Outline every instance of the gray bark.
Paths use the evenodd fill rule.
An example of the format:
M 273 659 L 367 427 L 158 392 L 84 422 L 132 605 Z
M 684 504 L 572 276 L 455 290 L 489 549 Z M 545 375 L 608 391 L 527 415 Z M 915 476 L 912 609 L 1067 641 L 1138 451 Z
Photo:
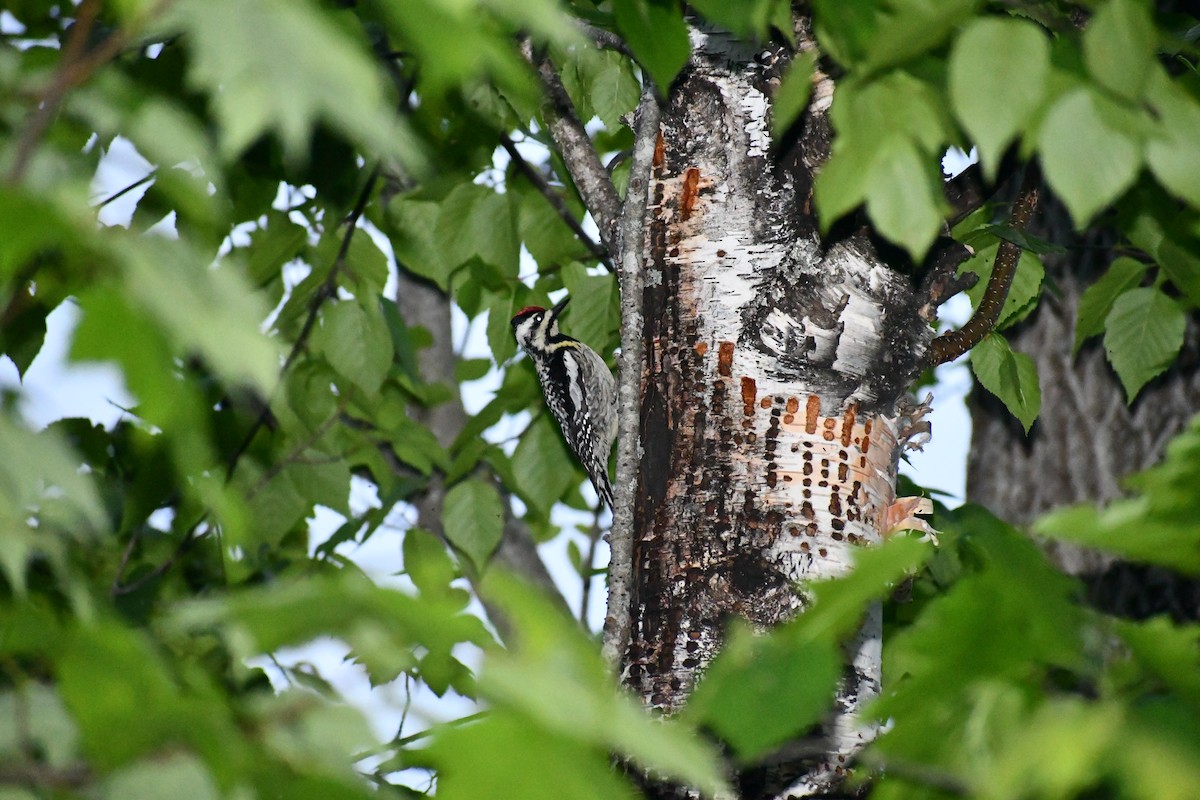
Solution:
M 1028 436 L 996 399 L 977 387 L 968 400 L 974 426 L 968 466 L 968 499 L 982 504 L 1006 520 L 1025 525 L 1051 509 L 1068 504 L 1107 502 L 1122 495 L 1122 477 L 1157 463 L 1167 443 L 1200 408 L 1200 327 L 1191 320 L 1184 349 L 1174 367 L 1146 386 L 1131 407 L 1127 405 L 1121 384 L 1106 361 L 1101 336 L 1090 340 L 1074 358 L 1071 354 L 1077 307 L 1082 292 L 1103 273 L 1113 258 L 1114 233 L 1100 229 L 1076 235 L 1062 206 L 1048 197 L 1034 233 L 1069 249 L 1065 255 L 1045 257 L 1048 279 L 1052 282 L 1032 316 L 1006 333 L 1015 349 L 1035 358 L 1042 389 L 1041 415 Z M 1091 600 L 1102 608 L 1137 618 L 1164 612 L 1192 620 L 1200 616 L 1200 591 L 1197 584 L 1163 570 L 1119 562 L 1107 554 L 1063 543 L 1051 543 L 1047 551 L 1060 569 L 1085 579 Z
M 457 386 L 453 368 L 458 358 L 452 346 L 450 300 L 435 287 L 400 270 L 396 302 L 406 324 L 425 327 L 432 335 L 432 344 L 418 353 L 418 361 L 422 377 L 425 381 Z M 567 605 L 537 552 L 536 544 L 527 527 L 509 511 L 506 515 L 503 537 L 490 563 L 512 572 L 538 588 L 567 610 Z M 449 446 L 464 428 L 468 417 L 456 393 L 453 399 L 430 407 L 414 407 L 411 411 L 413 419 L 430 430 L 442 446 Z M 435 476 L 424 493 L 415 501 L 419 526 L 442 536 L 441 515 L 446 489 L 441 479 Z M 481 601 L 502 636 L 506 635 L 507 627 L 501 614 L 481 595 Z

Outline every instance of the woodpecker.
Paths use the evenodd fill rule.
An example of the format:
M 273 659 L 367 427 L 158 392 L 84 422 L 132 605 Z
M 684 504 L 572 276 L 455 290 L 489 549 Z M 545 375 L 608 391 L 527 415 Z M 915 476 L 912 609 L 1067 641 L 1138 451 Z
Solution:
M 516 340 L 532 360 L 539 378 L 546 402 L 570 447 L 584 467 L 599 496 L 612 508 L 613 495 L 608 473 L 608 459 L 617 426 L 617 393 L 614 378 L 600 355 L 585 344 L 558 331 L 558 318 L 570 300 L 568 296 L 550 309 L 534 306 L 524 308 L 512 318 L 511 322 Z

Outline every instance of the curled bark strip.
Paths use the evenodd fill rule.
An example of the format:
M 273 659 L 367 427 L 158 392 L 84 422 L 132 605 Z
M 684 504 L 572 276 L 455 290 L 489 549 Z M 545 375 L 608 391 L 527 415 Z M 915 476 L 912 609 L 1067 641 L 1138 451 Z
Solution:
M 1008 295 L 1020 256 L 1020 247 L 1005 239 L 1000 243 L 989 281 L 979 305 L 971 319 L 959 329 L 945 333 L 932 341 L 928 357 L 928 366 L 934 366 L 951 361 L 960 356 L 984 338 L 995 326 Z M 1026 166 L 1023 182 L 1010 216 L 1010 226 L 1017 231 L 1024 231 L 1037 205 L 1039 194 L 1040 171 L 1032 163 Z

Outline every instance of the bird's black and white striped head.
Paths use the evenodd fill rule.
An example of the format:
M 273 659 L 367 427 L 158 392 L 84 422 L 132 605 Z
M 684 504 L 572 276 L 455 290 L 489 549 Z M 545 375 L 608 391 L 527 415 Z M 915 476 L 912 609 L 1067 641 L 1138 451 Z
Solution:
M 513 317 L 511 321 L 515 337 L 522 348 L 532 355 L 548 352 L 554 343 L 564 337 L 558 330 L 558 318 L 569 301 L 569 297 L 566 297 L 550 309 L 534 306 L 525 307 Z

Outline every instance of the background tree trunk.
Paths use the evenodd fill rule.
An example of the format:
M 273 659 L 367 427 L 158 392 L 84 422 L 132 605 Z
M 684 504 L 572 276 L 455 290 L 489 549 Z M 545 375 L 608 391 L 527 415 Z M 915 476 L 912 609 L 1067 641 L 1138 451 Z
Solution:
M 1042 388 L 1042 413 L 1028 435 L 996 398 L 976 386 L 969 399 L 973 429 L 968 468 L 967 497 L 1017 525 L 1028 523 L 1054 507 L 1084 502 L 1104 503 L 1122 495 L 1121 478 L 1157 463 L 1166 445 L 1200 408 L 1200 328 L 1191 320 L 1182 353 L 1171 369 L 1148 384 L 1130 407 L 1121 384 L 1105 358 L 1102 336 L 1090 339 L 1073 359 L 1071 352 L 1079 300 L 1084 290 L 1104 272 L 1114 257 L 1115 233 L 1101 228 L 1075 234 L 1063 206 L 1047 195 L 1033 232 L 1068 249 L 1066 255 L 1046 255 L 1047 285 L 1043 299 L 1029 318 L 1005 333 L 1014 348 L 1035 358 Z M 1103 609 L 1139 618 L 1165 612 L 1182 619 L 1200 619 L 1200 585 L 1162 569 L 1116 561 L 1106 554 L 1058 541 L 1048 545 L 1050 556 L 1061 569 L 1086 580 L 1091 601 Z

